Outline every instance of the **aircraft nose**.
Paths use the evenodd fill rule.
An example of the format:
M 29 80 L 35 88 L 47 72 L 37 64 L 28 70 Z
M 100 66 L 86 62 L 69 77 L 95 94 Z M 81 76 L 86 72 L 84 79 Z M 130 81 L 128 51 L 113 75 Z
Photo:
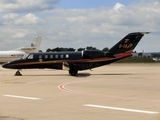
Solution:
M 1 67 L 6 68 L 10 68 L 9 65 L 10 62 L 8 62 L 1 65 L 3 66 Z

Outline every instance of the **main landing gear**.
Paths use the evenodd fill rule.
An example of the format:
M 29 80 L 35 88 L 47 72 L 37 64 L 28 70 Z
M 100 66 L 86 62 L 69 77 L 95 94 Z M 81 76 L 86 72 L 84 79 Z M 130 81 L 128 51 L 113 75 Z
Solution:
M 69 69 L 69 74 L 72 76 L 77 76 L 78 72 L 77 70 L 72 71 L 70 70 Z
M 19 71 L 21 70 L 17 70 L 15 74 L 15 76 L 22 76 L 21 72 Z
M 72 76 L 77 76 L 78 72 L 78 70 L 74 67 L 70 67 L 69 74 Z

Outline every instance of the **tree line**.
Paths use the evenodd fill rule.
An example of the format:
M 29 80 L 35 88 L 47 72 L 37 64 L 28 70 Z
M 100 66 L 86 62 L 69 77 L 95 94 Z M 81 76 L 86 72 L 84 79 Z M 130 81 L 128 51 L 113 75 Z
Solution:
M 72 48 L 68 48 L 58 47 L 51 49 L 49 48 L 45 51 L 48 52 L 54 52 L 67 51 L 76 51 L 89 50 L 100 50 L 95 47 L 89 46 L 85 47 L 87 48 L 77 48 L 79 49 Z M 110 48 L 106 47 L 101 50 L 102 51 L 108 51 L 109 49 Z M 40 52 L 42 52 L 41 50 Z

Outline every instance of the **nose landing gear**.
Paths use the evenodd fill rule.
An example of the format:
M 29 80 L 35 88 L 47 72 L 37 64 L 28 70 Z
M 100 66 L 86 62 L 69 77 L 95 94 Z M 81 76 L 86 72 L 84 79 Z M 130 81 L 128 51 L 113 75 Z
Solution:
M 15 74 L 15 76 L 22 76 L 21 72 L 19 71 L 21 70 L 17 70 Z

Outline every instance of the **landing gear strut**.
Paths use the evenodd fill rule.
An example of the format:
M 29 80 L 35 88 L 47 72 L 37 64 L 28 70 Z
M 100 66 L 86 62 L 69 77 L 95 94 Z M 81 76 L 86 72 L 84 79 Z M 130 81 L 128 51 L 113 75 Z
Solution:
M 21 72 L 19 71 L 21 70 L 17 70 L 15 74 L 15 76 L 22 76 Z

